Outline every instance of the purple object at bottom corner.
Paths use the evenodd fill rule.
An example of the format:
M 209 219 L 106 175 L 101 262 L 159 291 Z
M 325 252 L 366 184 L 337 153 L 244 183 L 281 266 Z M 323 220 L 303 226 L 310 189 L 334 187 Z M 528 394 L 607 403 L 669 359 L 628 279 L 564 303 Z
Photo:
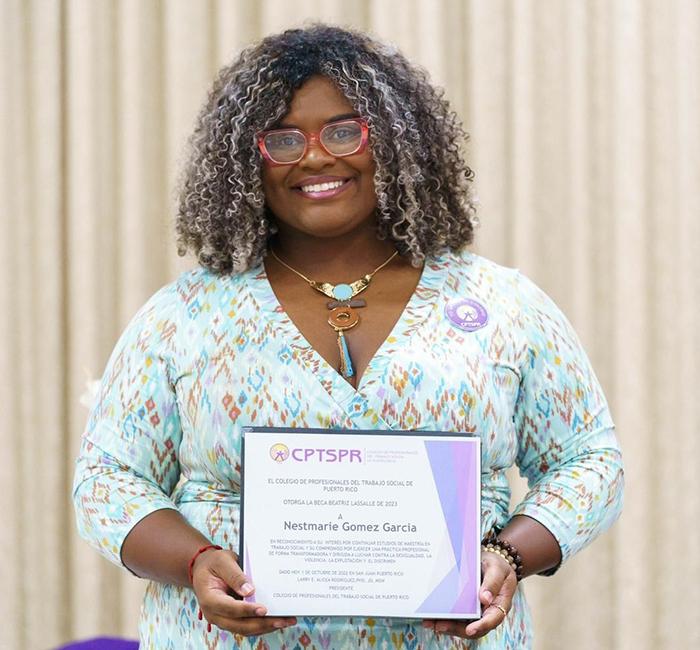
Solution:
M 139 642 L 134 640 L 130 640 L 108 637 L 101 637 L 82 641 L 74 642 L 56 649 L 57 650 L 138 650 L 139 646 Z

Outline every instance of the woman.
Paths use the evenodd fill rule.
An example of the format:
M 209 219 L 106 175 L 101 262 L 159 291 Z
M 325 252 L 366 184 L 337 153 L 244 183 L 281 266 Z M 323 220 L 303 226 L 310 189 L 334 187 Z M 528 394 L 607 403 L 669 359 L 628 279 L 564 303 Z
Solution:
M 464 251 L 472 236 L 475 214 L 470 171 L 459 156 L 463 130 L 439 92 L 398 52 L 361 34 L 321 25 L 267 37 L 222 71 L 199 118 L 183 183 L 177 226 L 181 251 L 194 250 L 201 265 L 161 290 L 137 313 L 112 354 L 84 439 L 74 491 L 81 534 L 111 560 L 150 581 L 142 610 L 142 648 L 333 648 L 362 646 L 473 647 L 531 648 L 531 621 L 519 579 L 535 573 L 550 573 L 615 521 L 621 508 L 622 474 L 619 451 L 604 396 L 574 333 L 555 305 L 524 276 Z M 458 431 L 482 437 L 482 530 L 485 537 L 499 534 L 495 547 L 482 552 L 481 620 L 473 621 L 267 617 L 265 606 L 231 597 L 250 595 L 255 588 L 237 565 L 241 426 Z M 515 462 L 530 482 L 530 492 L 511 514 L 505 470 Z

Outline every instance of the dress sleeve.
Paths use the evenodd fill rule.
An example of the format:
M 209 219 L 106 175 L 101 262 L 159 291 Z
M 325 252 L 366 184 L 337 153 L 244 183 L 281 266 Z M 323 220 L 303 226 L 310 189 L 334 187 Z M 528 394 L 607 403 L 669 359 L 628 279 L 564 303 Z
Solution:
M 522 475 L 527 478 L 530 490 L 513 515 L 526 515 L 546 526 L 560 544 L 563 563 L 591 542 L 618 518 L 622 507 L 624 479 L 621 455 L 607 403 L 588 359 L 571 325 L 552 300 L 529 280 L 518 273 L 524 336 L 520 387 L 514 414 L 514 423 L 518 438 L 517 464 Z
M 174 391 L 175 375 L 173 364 L 175 356 L 174 342 L 177 338 L 177 319 L 172 316 L 172 298 L 166 288 L 154 296 L 138 313 L 121 336 L 105 370 L 95 405 L 88 420 L 76 469 L 73 494 L 79 532 L 85 540 L 118 566 L 124 566 L 121 560 L 121 547 L 128 533 L 146 515 L 163 508 L 176 509 L 170 497 L 179 477 L 178 450 L 181 438 L 181 425 Z

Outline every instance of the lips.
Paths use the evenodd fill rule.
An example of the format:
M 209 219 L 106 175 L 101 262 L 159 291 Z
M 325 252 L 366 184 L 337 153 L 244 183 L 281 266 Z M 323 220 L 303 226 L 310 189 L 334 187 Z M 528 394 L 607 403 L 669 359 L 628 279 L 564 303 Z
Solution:
M 308 185 L 304 185 L 300 187 L 301 191 L 305 193 L 312 192 L 317 192 L 326 191 L 332 189 L 336 189 L 343 185 L 345 181 L 339 180 L 337 181 Z
M 292 190 L 296 193 L 310 199 L 326 199 L 337 195 L 346 190 L 354 181 L 354 179 L 335 176 L 319 176 L 308 178 L 292 187 Z

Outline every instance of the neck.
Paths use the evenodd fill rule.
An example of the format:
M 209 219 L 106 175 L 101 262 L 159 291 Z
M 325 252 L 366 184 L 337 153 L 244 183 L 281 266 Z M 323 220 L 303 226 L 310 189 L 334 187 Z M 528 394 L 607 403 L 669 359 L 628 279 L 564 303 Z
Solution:
M 396 250 L 391 242 L 377 239 L 376 232 L 371 231 L 369 236 L 357 236 L 356 232 L 351 235 L 330 239 L 310 237 L 279 236 L 272 240 L 271 245 L 278 257 L 295 269 L 312 279 L 331 282 L 350 281 L 369 273 L 391 256 Z

